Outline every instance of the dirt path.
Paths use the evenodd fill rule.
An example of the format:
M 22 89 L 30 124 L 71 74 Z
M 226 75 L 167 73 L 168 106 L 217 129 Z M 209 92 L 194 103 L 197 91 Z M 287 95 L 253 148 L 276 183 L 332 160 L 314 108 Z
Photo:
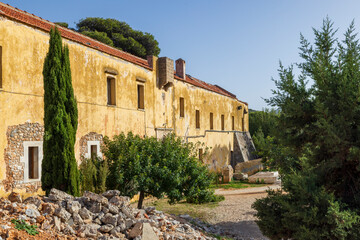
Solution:
M 220 194 L 225 196 L 225 200 L 219 203 L 219 206 L 211 210 L 208 216 L 208 222 L 221 228 L 226 235 L 235 239 L 252 240 L 262 240 L 267 238 L 263 236 L 260 230 L 256 224 L 254 214 L 257 212 L 251 208 L 252 203 L 257 199 L 265 197 L 267 195 L 266 191 L 269 187 L 273 189 L 275 188 L 279 188 L 279 185 L 274 185 L 267 187 L 261 187 L 242 189 L 229 190 L 217 189 L 215 194 Z

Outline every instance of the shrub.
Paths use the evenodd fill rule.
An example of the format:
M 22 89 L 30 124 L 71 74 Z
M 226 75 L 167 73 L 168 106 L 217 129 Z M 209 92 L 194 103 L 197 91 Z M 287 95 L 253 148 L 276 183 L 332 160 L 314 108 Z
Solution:
M 101 193 L 106 191 L 106 179 L 109 173 L 109 169 L 108 166 L 107 161 L 97 157 L 95 157 L 88 159 L 84 159 L 80 165 L 81 183 L 81 190 L 82 192 L 87 191 L 89 191 L 97 193 Z
M 180 139 L 171 134 L 158 141 L 155 137 L 147 137 L 143 138 L 130 132 L 126 135 L 122 133 L 111 140 L 105 136 L 103 151 L 108 161 L 110 171 L 107 180 L 107 187 L 111 189 L 118 189 L 124 195 L 132 197 L 140 191 L 140 197 L 138 206 L 140 209 L 146 193 L 158 198 L 162 198 L 165 194 L 169 199 L 169 203 L 174 203 L 185 198 L 192 202 L 200 203 L 213 200 L 214 193 L 208 190 L 213 180 L 206 166 L 203 166 L 197 157 L 197 153 L 195 150 L 196 145 L 191 143 L 185 143 Z

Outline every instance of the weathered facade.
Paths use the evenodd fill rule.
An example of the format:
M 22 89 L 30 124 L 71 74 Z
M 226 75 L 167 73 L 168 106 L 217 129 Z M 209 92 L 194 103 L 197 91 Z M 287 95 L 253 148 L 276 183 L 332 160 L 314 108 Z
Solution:
M 174 61 L 166 57 L 160 58 L 151 56 L 145 60 L 113 48 L 70 30 L 58 26 L 63 38 L 63 43 L 69 45 L 73 87 L 78 104 L 79 120 L 75 150 L 78 161 L 95 153 L 101 156 L 100 146 L 104 136 L 111 137 L 122 132 L 131 131 L 142 136 L 155 136 L 160 137 L 169 132 L 173 132 L 187 141 L 195 142 L 200 141 L 210 148 L 209 153 L 203 161 L 213 169 L 218 170 L 234 161 L 245 161 L 244 157 L 239 157 L 241 146 L 237 146 L 236 134 L 248 131 L 248 104 L 240 101 L 232 94 L 218 86 L 209 84 L 187 75 L 185 71 L 185 61 L 178 59 L 174 70 Z M 33 15 L 0 3 L 0 190 L 22 189 L 28 191 L 37 191 L 41 174 L 42 144 L 44 131 L 43 122 L 43 79 L 42 72 L 44 60 L 49 46 L 49 32 L 54 24 Z M 199 149 L 200 156 L 204 149 Z

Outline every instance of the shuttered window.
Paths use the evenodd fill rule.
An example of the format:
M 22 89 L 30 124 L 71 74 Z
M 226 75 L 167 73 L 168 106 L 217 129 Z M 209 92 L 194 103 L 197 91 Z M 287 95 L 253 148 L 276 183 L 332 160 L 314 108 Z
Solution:
M 180 97 L 180 117 L 184 117 L 184 98 Z
M 200 114 L 199 110 L 196 110 L 196 128 L 200 128 Z
M 38 179 L 39 177 L 39 154 L 38 147 L 29 147 L 28 151 L 29 171 L 29 179 Z
M 110 105 L 116 105 L 116 94 L 115 78 L 109 77 L 107 79 L 107 104 Z
M 213 113 L 210 113 L 210 128 L 212 131 L 213 127 Z
M 144 85 L 137 85 L 138 103 L 138 109 L 144 109 Z
M 232 130 L 235 130 L 235 127 L 234 116 L 232 116 Z
M 221 115 L 221 130 L 225 130 L 224 119 L 224 115 Z

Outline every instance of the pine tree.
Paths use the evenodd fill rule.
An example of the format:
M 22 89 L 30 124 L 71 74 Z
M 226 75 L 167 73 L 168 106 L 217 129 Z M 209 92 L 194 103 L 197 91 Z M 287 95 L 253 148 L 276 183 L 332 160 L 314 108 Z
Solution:
M 79 174 L 75 157 L 74 146 L 76 138 L 77 122 L 77 106 L 73 91 L 72 85 L 69 56 L 69 51 L 67 47 L 62 47 L 62 41 L 61 36 L 57 28 L 50 30 L 50 42 L 49 51 L 46 57 L 43 70 L 44 88 L 44 119 L 45 131 L 43 148 L 44 150 L 42 165 L 42 188 L 48 193 L 51 188 L 56 188 L 67 192 L 74 195 L 79 195 Z

